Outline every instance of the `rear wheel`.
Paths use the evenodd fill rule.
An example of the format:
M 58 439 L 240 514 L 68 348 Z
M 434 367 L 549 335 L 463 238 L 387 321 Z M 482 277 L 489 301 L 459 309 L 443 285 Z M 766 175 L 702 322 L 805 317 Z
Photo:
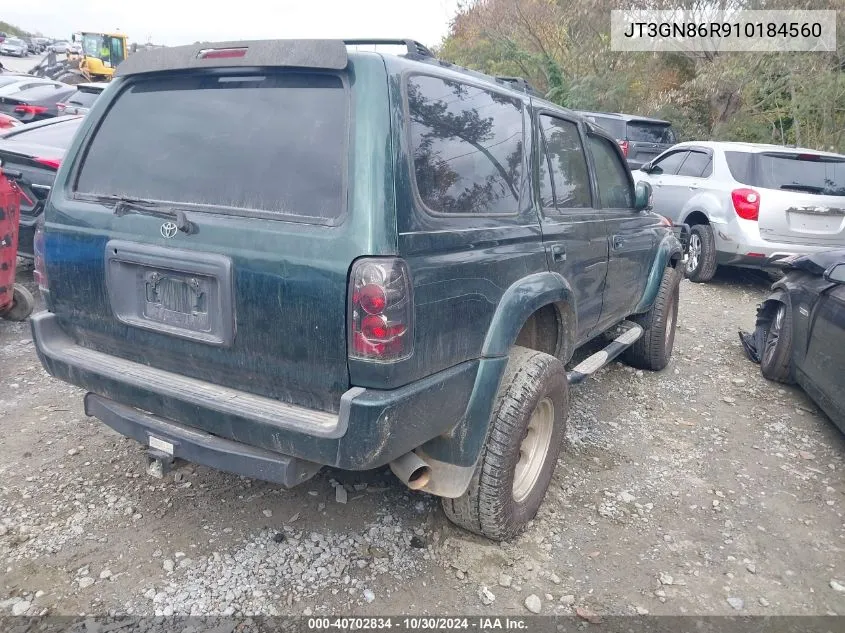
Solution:
M 495 540 L 505 540 L 513 537 L 535 516 L 545 496 L 562 444 L 568 410 L 568 385 L 563 364 L 549 354 L 514 346 L 497 395 L 487 439 L 468 490 L 459 498 L 442 500 L 444 511 L 452 522 L 468 530 Z
M 716 261 L 715 235 L 711 226 L 707 224 L 699 224 L 691 227 L 690 232 L 689 252 L 686 267 L 686 277 L 694 282 L 706 282 L 711 280 L 715 274 L 717 266 Z
M 779 303 L 765 338 L 765 343 L 760 362 L 762 375 L 768 379 L 785 383 L 792 383 L 792 320 L 791 311 L 785 303 Z

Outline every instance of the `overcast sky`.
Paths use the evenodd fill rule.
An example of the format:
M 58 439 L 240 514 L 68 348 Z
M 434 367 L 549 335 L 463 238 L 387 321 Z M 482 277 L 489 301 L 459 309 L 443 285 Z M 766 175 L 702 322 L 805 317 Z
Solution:
M 438 45 L 447 32 L 449 23 L 456 11 L 459 0 L 112 0 L 2 0 L 1 19 L 28 31 L 40 31 L 50 37 L 69 38 L 71 33 L 83 30 L 108 31 L 119 29 L 129 35 L 131 41 L 145 42 L 149 39 L 156 43 L 175 45 L 207 40 L 283 38 L 411 37 L 429 46 Z

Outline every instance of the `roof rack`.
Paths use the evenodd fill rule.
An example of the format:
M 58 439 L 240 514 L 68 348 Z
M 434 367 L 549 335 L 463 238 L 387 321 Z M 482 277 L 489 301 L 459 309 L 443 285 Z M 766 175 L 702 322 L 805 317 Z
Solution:
M 406 46 L 408 55 L 411 56 L 433 58 L 433 53 L 425 46 L 416 40 L 410 39 L 377 39 L 345 39 L 344 42 L 347 45 L 402 45 Z
M 534 96 L 540 96 L 529 82 L 525 79 L 521 77 L 505 76 L 496 76 L 495 79 L 499 82 L 508 84 L 513 88 Z

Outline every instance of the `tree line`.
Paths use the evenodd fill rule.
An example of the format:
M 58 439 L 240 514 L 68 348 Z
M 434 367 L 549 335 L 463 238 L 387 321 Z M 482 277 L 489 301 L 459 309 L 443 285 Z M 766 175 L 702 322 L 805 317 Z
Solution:
M 445 60 L 493 75 L 525 76 L 548 100 L 575 109 L 647 115 L 670 120 L 682 140 L 729 140 L 794 145 L 845 152 L 845 0 L 590 0 L 464 0 L 437 54 Z M 611 51 L 610 10 L 630 8 L 664 10 L 684 9 L 703 16 L 714 10 L 820 9 L 837 10 L 837 43 L 835 52 L 782 52 L 752 53 L 681 52 L 673 53 Z

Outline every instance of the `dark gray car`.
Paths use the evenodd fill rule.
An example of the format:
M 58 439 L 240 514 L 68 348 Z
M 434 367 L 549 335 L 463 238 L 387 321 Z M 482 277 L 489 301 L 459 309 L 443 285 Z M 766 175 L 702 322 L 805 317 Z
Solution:
M 608 131 L 616 138 L 628 163 L 630 169 L 637 169 L 657 156 L 677 142 L 676 134 L 668 121 L 635 115 L 612 113 L 590 112 L 580 112 L 585 118 Z
M 0 97 L 0 113 L 11 115 L 23 122 L 28 123 L 54 117 L 59 115 L 59 110 L 57 104 L 76 91 L 76 87 L 60 83 L 36 87 L 21 91 L 9 96 Z

